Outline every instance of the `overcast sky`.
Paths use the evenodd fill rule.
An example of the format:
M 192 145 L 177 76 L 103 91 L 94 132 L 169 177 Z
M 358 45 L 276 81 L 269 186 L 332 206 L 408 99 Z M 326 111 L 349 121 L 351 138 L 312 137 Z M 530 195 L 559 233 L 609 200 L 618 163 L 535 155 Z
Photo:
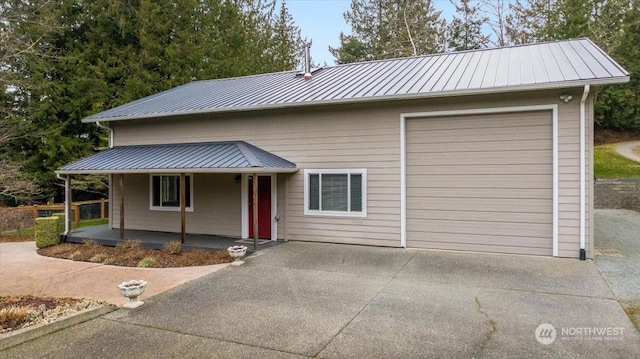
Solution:
M 296 24 L 301 30 L 302 36 L 312 40 L 311 56 L 314 62 L 321 64 L 325 62 L 329 65 L 334 65 L 334 58 L 330 53 L 328 49 L 329 46 L 335 47 L 339 46 L 339 35 L 341 31 L 348 34 L 350 32 L 350 28 L 344 20 L 343 13 L 350 9 L 351 0 L 287 0 L 287 6 Z M 443 11 L 443 17 L 449 18 L 452 14 L 453 8 L 449 0 L 434 0 L 435 9 Z

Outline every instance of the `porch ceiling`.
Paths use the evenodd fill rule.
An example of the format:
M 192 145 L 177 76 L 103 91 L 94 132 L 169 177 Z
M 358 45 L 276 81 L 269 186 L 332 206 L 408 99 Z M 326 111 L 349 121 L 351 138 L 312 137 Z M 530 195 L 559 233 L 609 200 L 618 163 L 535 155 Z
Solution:
M 120 146 L 111 148 L 62 167 L 55 171 L 58 175 L 75 174 L 110 174 L 133 173 L 267 173 L 291 173 L 297 171 L 296 164 L 243 141 L 221 142 L 128 146 Z

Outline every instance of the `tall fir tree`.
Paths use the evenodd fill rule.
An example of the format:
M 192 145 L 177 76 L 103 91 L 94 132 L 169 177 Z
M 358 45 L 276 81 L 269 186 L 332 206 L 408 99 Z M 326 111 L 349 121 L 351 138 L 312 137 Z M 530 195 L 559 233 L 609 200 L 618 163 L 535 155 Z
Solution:
M 329 49 L 338 63 L 346 63 L 369 60 L 393 58 L 442 52 L 444 45 L 444 28 L 440 11 L 435 10 L 433 0 L 352 0 L 351 9 L 344 14 L 345 20 L 351 27 L 351 35 L 340 34 L 340 47 Z
M 488 47 L 489 43 L 489 36 L 484 34 L 482 30 L 483 24 L 487 22 L 488 18 L 482 14 L 479 3 L 474 4 L 472 0 L 459 0 L 456 2 L 451 0 L 456 12 L 448 26 L 448 33 L 447 40 L 448 46 L 447 50 L 452 51 L 458 51 L 480 49 Z
M 23 164 L 23 170 L 45 190 L 41 197 L 34 197 L 33 201 L 42 201 L 62 192 L 53 171 L 58 167 L 86 155 L 105 145 L 104 134 L 97 127 L 80 122 L 86 116 L 164 90 L 195 80 L 237 76 L 283 70 L 295 61 L 295 45 L 276 36 L 277 20 L 274 1 L 258 0 L 185 0 L 179 2 L 99 0 L 90 1 L 34 0 L 9 0 L 16 7 L 23 7 L 21 22 L 5 22 L 12 39 L 37 39 L 37 45 L 8 57 L 3 57 L 1 68 L 10 74 L 9 86 L 14 89 L 9 95 L 20 111 L 20 122 L 29 124 L 29 130 L 15 137 L 9 145 L 12 159 Z M 295 27 L 292 20 L 287 17 L 288 26 Z
M 274 63 L 272 68 L 276 71 L 282 71 L 294 69 L 300 65 L 302 60 L 302 55 L 303 41 L 299 27 L 296 26 L 290 13 L 287 7 L 286 1 L 283 0 L 278 13 L 274 20 L 272 39 L 272 49 L 271 54 Z

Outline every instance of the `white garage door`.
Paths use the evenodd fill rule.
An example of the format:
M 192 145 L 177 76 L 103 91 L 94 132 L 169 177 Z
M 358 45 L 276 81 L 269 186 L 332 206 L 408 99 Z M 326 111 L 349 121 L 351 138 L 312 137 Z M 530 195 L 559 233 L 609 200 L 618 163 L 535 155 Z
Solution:
M 552 141 L 552 116 L 550 111 L 473 115 L 436 118 L 408 119 L 406 123 L 407 247 L 540 255 L 552 255 L 553 166 Z

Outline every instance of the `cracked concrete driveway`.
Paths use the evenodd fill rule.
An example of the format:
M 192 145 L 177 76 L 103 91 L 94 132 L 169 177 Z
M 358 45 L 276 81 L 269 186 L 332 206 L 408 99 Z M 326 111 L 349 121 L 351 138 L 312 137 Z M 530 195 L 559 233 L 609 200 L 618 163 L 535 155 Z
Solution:
M 639 357 L 640 337 L 591 261 L 532 257 L 491 255 L 290 242 L 260 252 L 241 267 L 229 267 L 148 299 L 145 306 L 132 311 L 122 310 L 1 352 L 0 356 L 9 358 L 40 357 L 54 358 L 87 357 L 200 358 L 310 357 L 327 358 L 411 358 L 488 357 L 492 358 L 587 357 Z M 539 344 L 535 332 L 541 323 L 550 323 L 555 331 L 555 340 L 547 345 Z M 542 341 L 553 339 L 554 332 L 548 330 L 539 334 Z

